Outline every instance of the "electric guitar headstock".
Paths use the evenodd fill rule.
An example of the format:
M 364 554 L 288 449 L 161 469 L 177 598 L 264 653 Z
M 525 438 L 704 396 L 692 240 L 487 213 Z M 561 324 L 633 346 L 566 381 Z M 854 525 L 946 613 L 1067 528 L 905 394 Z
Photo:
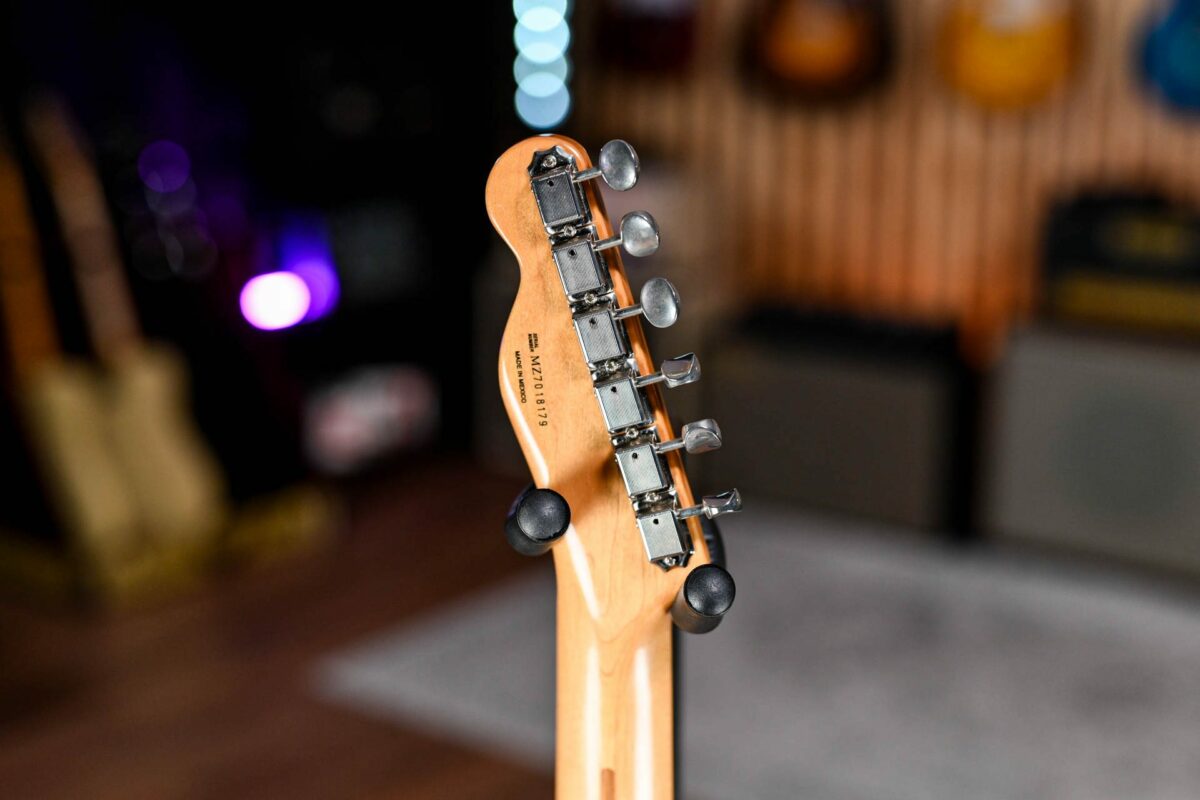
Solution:
M 596 168 L 578 142 L 552 134 L 526 139 L 504 152 L 491 171 L 485 194 L 492 223 L 518 259 L 521 280 L 500 347 L 499 378 L 503 399 L 537 487 L 517 498 L 506 525 L 507 538 L 520 553 L 553 553 L 558 587 L 558 778 L 561 797 L 632 797 L 634 786 L 654 785 L 653 797 L 666 797 L 670 782 L 670 709 L 671 621 L 686 631 L 705 632 L 715 627 L 734 600 L 733 580 L 714 560 L 705 529 L 710 519 L 742 508 L 736 489 L 695 502 L 680 454 L 712 451 L 721 445 L 721 431 L 714 420 L 691 422 L 676 436 L 665 408 L 663 392 L 695 382 L 700 376 L 700 363 L 692 352 L 655 364 L 640 321 L 662 328 L 676 321 L 680 300 L 669 280 L 648 279 L 635 299 L 625 275 L 620 250 L 641 258 L 659 249 L 659 230 L 651 215 L 640 211 L 625 215 L 614 233 L 595 183 L 600 179 L 621 192 L 636 184 L 640 164 L 632 148 L 620 139 L 604 145 Z

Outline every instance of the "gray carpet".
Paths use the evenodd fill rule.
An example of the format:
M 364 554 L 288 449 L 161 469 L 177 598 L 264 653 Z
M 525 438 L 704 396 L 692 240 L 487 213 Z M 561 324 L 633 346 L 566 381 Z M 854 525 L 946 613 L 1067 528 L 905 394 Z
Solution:
M 1200 797 L 1200 602 L 1085 567 L 1050 568 L 1034 560 L 991 554 L 955 554 L 887 531 L 757 508 L 724 525 L 739 597 L 729 619 L 715 633 L 686 641 L 684 706 L 687 797 L 711 800 L 1000 800 L 1195 800 Z M 423 726 L 466 743 L 550 769 L 553 749 L 553 586 L 548 562 L 539 576 L 514 582 L 336 655 L 320 666 L 315 683 L 322 696 L 360 712 Z

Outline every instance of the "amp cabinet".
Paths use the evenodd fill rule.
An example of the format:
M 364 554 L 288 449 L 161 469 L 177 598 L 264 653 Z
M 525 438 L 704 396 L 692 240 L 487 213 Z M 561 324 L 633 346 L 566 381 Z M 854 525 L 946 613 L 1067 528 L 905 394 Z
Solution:
M 986 528 L 999 537 L 1037 542 L 1176 569 L 1200 570 L 1200 349 L 1152 342 L 1123 340 L 1049 328 L 1034 328 L 1016 335 L 997 373 L 992 392 L 984 510 Z

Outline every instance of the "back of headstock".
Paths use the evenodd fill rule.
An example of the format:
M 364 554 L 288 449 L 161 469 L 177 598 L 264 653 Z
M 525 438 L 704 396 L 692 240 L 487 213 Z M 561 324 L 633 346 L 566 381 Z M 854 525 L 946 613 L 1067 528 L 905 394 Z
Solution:
M 689 423 L 677 439 L 668 417 L 660 389 L 686 385 L 700 378 L 699 361 L 690 353 L 653 365 L 640 319 L 662 328 L 675 322 L 680 300 L 669 280 L 650 278 L 635 301 L 624 271 L 619 249 L 641 257 L 658 249 L 659 235 L 653 217 L 642 211 L 626 215 L 615 235 L 594 182 L 598 177 L 620 191 L 632 188 L 640 172 L 636 154 L 624 141 L 610 142 L 601 152 L 601 167 L 594 167 L 580 144 L 561 136 L 532 137 L 509 149 L 497 162 L 487 184 L 487 206 L 492 222 L 518 258 L 522 279 L 502 342 L 499 375 L 504 402 L 538 487 L 553 489 L 565 498 L 574 524 L 564 550 L 587 553 L 593 569 L 602 569 L 627 588 L 640 583 L 638 594 L 665 610 L 676 597 L 687 573 L 711 560 L 699 520 L 741 508 L 736 491 L 695 504 L 679 452 L 702 452 L 720 447 L 721 431 L 712 419 Z
M 520 553 L 553 553 L 558 587 L 558 778 L 561 796 L 608 796 L 603 789 L 653 785 L 653 797 L 668 797 L 672 778 L 660 763 L 671 759 L 671 620 L 686 631 L 705 632 L 715 627 L 732 603 L 734 588 L 729 573 L 713 562 L 703 521 L 741 508 L 736 490 L 694 502 L 680 452 L 700 453 L 720 447 L 721 431 L 712 419 L 688 424 L 677 438 L 665 409 L 662 389 L 686 385 L 700 378 L 699 361 L 690 353 L 654 365 L 640 320 L 662 327 L 675 322 L 680 300 L 669 280 L 647 280 L 636 301 L 621 264 L 620 248 L 637 257 L 654 253 L 660 241 L 656 223 L 645 211 L 627 214 L 615 234 L 595 185 L 597 178 L 622 191 L 635 185 L 640 167 L 633 149 L 620 140 L 604 145 L 596 168 L 581 145 L 568 138 L 553 135 L 525 139 L 499 157 L 487 181 L 487 209 L 493 224 L 517 257 L 521 279 L 501 344 L 499 366 L 500 392 L 537 486 L 514 503 L 505 531 Z

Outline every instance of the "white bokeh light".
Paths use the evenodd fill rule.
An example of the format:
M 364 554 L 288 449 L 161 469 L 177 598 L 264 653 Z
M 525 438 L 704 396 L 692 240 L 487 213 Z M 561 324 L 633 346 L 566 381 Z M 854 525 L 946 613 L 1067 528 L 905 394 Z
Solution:
M 291 272 L 279 271 L 256 276 L 248 281 L 243 288 L 240 297 L 240 308 L 245 319 L 252 325 L 261 330 L 277 330 L 290 327 L 302 321 L 308 312 L 311 302 L 311 294 L 307 285 L 301 277 Z
M 560 124 L 567 116 L 571 108 L 571 96 L 567 82 L 570 70 L 567 52 L 571 42 L 571 33 L 567 17 L 569 6 L 568 0 L 514 0 L 513 9 L 516 22 L 513 35 L 517 53 L 512 69 L 517 88 L 514 97 L 515 109 L 520 119 L 531 128 L 545 130 Z

